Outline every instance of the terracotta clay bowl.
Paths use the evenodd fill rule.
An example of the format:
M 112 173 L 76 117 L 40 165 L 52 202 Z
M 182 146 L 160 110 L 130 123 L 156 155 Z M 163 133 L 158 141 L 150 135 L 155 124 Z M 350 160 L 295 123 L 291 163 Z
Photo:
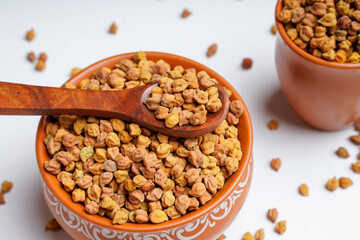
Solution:
M 282 89 L 287 100 L 293 109 L 300 118 L 310 125 L 321 130 L 340 130 L 360 122 L 360 64 L 331 62 L 316 57 L 298 47 L 288 36 L 282 23 L 276 20 L 276 18 L 282 9 L 282 0 L 278 0 L 275 13 L 276 24 L 278 31 L 276 42 L 275 58 L 278 76 Z
M 246 198 L 251 183 L 253 164 L 252 157 L 253 135 L 252 127 L 249 113 L 246 107 L 238 125 L 239 133 L 239 139 L 241 143 L 243 154 L 238 171 L 229 178 L 222 189 L 217 193 L 213 199 L 197 210 L 186 215 L 178 219 L 165 222 L 161 224 L 143 224 L 127 223 L 123 225 L 112 225 L 110 219 L 96 215 L 91 215 L 86 213 L 82 204 L 72 202 L 71 195 L 65 191 L 57 180 L 55 176 L 45 171 L 43 167 L 44 162 L 50 159 L 43 141 L 45 137 L 45 126 L 49 119 L 45 115 L 41 118 L 37 132 L 36 145 L 37 160 L 42 178 L 42 188 L 45 200 L 50 210 L 56 219 L 67 233 L 73 238 L 78 240 L 83 239 L 125 239 L 129 240 L 176 239 L 216 239 L 231 223 L 241 208 Z M 186 58 L 171 54 L 154 52 L 146 52 L 147 59 L 155 61 L 163 59 L 173 67 L 177 65 L 181 65 L 185 68 L 193 67 L 198 71 L 203 70 L 207 71 L 210 76 L 216 78 L 219 83 L 232 91 L 231 100 L 242 100 L 240 96 L 228 82 L 219 75 L 210 69 L 196 62 Z M 76 85 L 82 80 L 88 78 L 95 72 L 104 67 L 112 68 L 123 59 L 130 59 L 134 53 L 128 53 L 111 57 L 98 62 L 88 67 L 67 81 L 68 82 Z

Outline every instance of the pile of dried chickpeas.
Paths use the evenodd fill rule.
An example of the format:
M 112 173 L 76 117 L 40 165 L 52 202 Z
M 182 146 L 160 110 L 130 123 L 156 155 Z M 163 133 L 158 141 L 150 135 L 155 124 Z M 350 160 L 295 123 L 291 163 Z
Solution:
M 178 125 L 180 126 L 190 124 L 194 126 L 202 124 L 206 122 L 206 118 L 207 112 L 218 112 L 222 106 L 222 103 L 218 96 L 218 89 L 214 86 L 217 82 L 217 80 L 211 77 L 204 71 L 199 72 L 196 76 L 195 69 L 190 69 L 184 70 L 183 66 L 175 66 L 173 70 L 170 70 L 170 65 L 164 62 L 162 70 L 167 72 L 168 77 L 162 77 L 158 79 L 159 87 L 152 88 L 151 97 L 144 102 L 150 111 L 151 110 L 155 112 L 155 118 L 165 120 L 165 126 L 168 128 L 172 128 Z
M 285 26 L 285 30 L 290 38 L 296 45 L 315 56 L 330 61 L 334 61 L 342 63 L 360 63 L 360 57 L 359 53 L 360 49 L 360 41 L 359 37 L 360 25 L 360 0 L 283 0 L 283 8 L 277 17 L 278 21 L 282 22 Z
M 243 111 L 243 107 L 239 100 L 230 103 L 230 110 L 226 118 L 219 127 L 212 132 L 197 138 L 179 139 L 171 137 L 145 129 L 134 123 L 127 122 L 117 119 L 106 119 L 68 115 L 54 116 L 52 122 L 47 124 L 44 142 L 52 159 L 44 163 L 44 168 L 50 173 L 56 175 L 64 190 L 70 193 L 74 202 L 83 204 L 87 213 L 105 216 L 111 219 L 113 224 L 123 224 L 127 222 L 140 223 L 161 223 L 170 219 L 175 219 L 206 204 L 224 185 L 225 181 L 237 170 L 242 156 L 241 146 L 238 137 L 238 130 L 236 126 Z M 170 65 L 162 60 L 155 62 L 147 60 L 144 52 L 138 52 L 133 56 L 133 60 L 124 59 L 113 69 L 104 68 L 93 74 L 92 78 L 83 80 L 79 83 L 78 87 L 83 89 L 100 90 L 119 90 L 132 88 L 155 81 L 167 83 L 174 71 L 181 73 L 182 79 L 191 73 L 192 82 L 209 78 L 205 71 L 196 73 L 195 69 L 184 69 L 180 66 L 176 66 L 171 70 Z M 66 88 L 77 88 L 73 85 L 65 84 Z M 166 94 L 157 89 L 159 97 Z

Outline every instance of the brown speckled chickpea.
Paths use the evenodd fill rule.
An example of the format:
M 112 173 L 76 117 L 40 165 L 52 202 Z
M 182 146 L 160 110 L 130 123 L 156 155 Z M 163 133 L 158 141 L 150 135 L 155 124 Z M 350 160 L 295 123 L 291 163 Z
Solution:
M 188 211 L 193 211 L 198 209 L 199 207 L 199 202 L 195 197 L 191 197 L 190 199 L 189 197 L 189 204 Z
M 193 103 L 194 101 L 195 90 L 193 89 L 187 89 L 183 91 L 182 94 L 185 103 Z
M 83 177 L 75 182 L 80 188 L 85 189 L 86 189 L 92 186 L 93 184 L 92 177 L 89 175 L 84 175 Z
M 161 100 L 161 105 L 165 107 L 170 108 L 174 106 L 175 104 L 175 99 L 174 95 L 168 94 L 163 94 Z
M 182 214 L 186 214 L 186 212 L 190 205 L 190 201 L 189 197 L 185 195 L 182 195 L 177 198 L 176 198 L 175 202 L 175 206 L 178 211 Z
M 161 170 L 157 170 L 157 172 L 155 174 L 154 181 L 155 183 L 163 188 L 165 185 L 167 180 L 167 176 L 165 172 Z
M 186 125 L 190 123 L 190 118 L 192 117 L 193 113 L 187 110 L 184 110 L 180 112 L 179 117 L 179 126 L 181 126 Z
M 139 203 L 144 201 L 145 197 L 143 192 L 140 190 L 135 190 L 129 193 L 129 197 L 128 197 L 130 202 L 133 204 L 139 204 Z
M 149 217 L 147 211 L 146 211 L 142 209 L 139 209 L 134 211 L 135 217 L 135 221 L 140 224 L 145 223 L 149 221 Z
M 44 167 L 46 170 L 52 174 L 58 174 L 61 170 L 61 165 L 56 159 L 52 159 L 49 161 L 45 161 L 44 163 Z
M 163 191 L 159 188 L 155 188 L 148 192 L 148 193 L 146 197 L 147 200 L 151 202 L 155 202 L 159 200 L 161 197 L 163 193 Z
M 71 153 L 63 151 L 60 151 L 55 157 L 56 160 L 60 163 L 65 166 L 68 166 L 70 163 L 74 161 L 74 157 Z
M 166 209 L 164 211 L 169 218 L 173 220 L 174 219 L 180 218 L 181 217 L 181 213 L 174 207 L 176 206 L 171 206 Z
M 204 179 L 204 183 L 207 190 L 209 192 L 213 195 L 217 192 L 217 181 L 215 177 L 213 176 L 209 176 L 205 178 Z
M 87 213 L 94 215 L 98 213 L 99 211 L 99 206 L 95 201 L 91 201 L 85 205 L 85 209 Z
M 205 193 L 200 197 L 198 199 L 202 205 L 206 204 L 207 202 L 211 200 L 212 196 L 209 192 L 205 191 Z
M 230 111 L 235 115 L 238 117 L 240 117 L 242 115 L 244 107 L 241 102 L 240 100 L 235 100 L 237 101 L 232 101 L 230 105 Z
M 157 119 L 165 119 L 169 112 L 169 108 L 164 107 L 162 106 L 158 106 L 155 111 L 155 115 Z
M 200 182 L 198 182 L 193 185 L 191 189 L 190 194 L 191 195 L 198 198 L 205 194 L 206 190 L 206 188 L 204 184 Z
M 194 166 L 198 168 L 202 162 L 203 160 L 202 154 L 200 150 L 196 149 L 195 151 L 190 151 L 188 157 L 189 162 L 194 165 Z
M 192 125 L 194 126 L 203 124 L 206 120 L 206 111 L 205 113 L 203 112 L 197 112 L 195 113 L 191 116 L 189 120 L 191 124 Z
M 157 107 L 160 106 L 161 100 L 162 102 L 162 95 L 160 96 L 158 95 L 154 95 L 156 96 L 153 96 L 145 100 L 145 102 L 144 102 L 148 109 L 153 111 L 156 110 Z

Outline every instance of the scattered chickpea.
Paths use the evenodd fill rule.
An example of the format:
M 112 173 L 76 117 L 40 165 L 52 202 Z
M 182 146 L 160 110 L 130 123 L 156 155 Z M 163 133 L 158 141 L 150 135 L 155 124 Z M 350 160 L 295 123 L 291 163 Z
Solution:
M 28 41 L 32 41 L 35 37 L 35 33 L 34 29 L 29 30 L 26 34 L 26 38 Z
M 339 179 L 339 183 L 341 188 L 345 189 L 352 185 L 353 185 L 353 183 L 351 179 L 346 177 L 340 177 Z
M 188 9 L 184 9 L 181 15 L 181 18 L 186 18 L 190 16 L 191 14 L 191 13 Z
M 77 67 L 73 67 L 75 68 L 72 68 L 71 72 L 71 76 L 73 76 L 80 72 L 82 69 Z
M 350 157 L 349 153 L 348 153 L 347 149 L 346 149 L 343 147 L 339 147 L 337 151 L 336 152 L 337 155 L 342 158 L 346 158 Z
M 249 232 L 247 232 L 243 235 L 242 240 L 255 240 L 254 236 Z
M 275 120 L 270 120 L 268 123 L 268 128 L 271 130 L 277 130 L 279 126 L 278 122 Z
M 3 194 L 7 193 L 12 189 L 13 185 L 13 183 L 8 181 L 4 181 L 1 186 L 1 193 Z
M 109 29 L 109 33 L 114 34 L 118 33 L 117 32 L 117 27 L 116 23 L 112 23 Z
M 253 63 L 252 59 L 248 58 L 244 58 L 242 62 L 242 68 L 246 70 L 250 69 L 252 67 Z
M 276 208 L 272 209 L 269 209 L 267 214 L 267 218 L 272 222 L 275 223 L 277 219 L 278 215 L 278 212 Z
M 274 36 L 276 34 L 277 30 L 276 25 L 273 25 L 271 28 L 271 32 Z
M 262 229 L 260 229 L 256 232 L 255 236 L 255 240 L 263 240 L 265 236 L 263 227 Z
M 307 185 L 305 184 L 301 184 L 299 188 L 299 193 L 303 196 L 308 196 L 309 194 L 309 190 Z
M 218 44 L 213 43 L 215 44 L 210 45 L 210 46 L 207 51 L 207 56 L 210 57 L 214 55 L 217 51 L 218 46 L 216 45 Z
M 43 71 L 46 67 L 45 61 L 44 61 L 40 59 L 39 59 L 35 67 L 36 70 L 39 71 Z
M 326 185 L 326 189 L 328 189 L 330 191 L 335 191 L 339 186 L 339 180 L 335 177 L 330 179 L 329 179 Z
M 277 223 L 276 222 L 275 231 L 276 232 L 281 235 L 282 234 L 284 234 L 286 230 L 286 221 L 281 221 Z
M 36 58 L 34 52 L 30 52 L 27 54 L 27 58 L 30 62 L 34 62 Z
M 222 234 L 215 240 L 224 240 L 226 237 L 224 234 Z
M 51 219 L 50 219 L 46 225 L 45 228 L 46 231 L 58 231 L 62 229 L 62 228 L 56 220 L 55 218 Z
M 271 168 L 276 171 L 277 171 L 279 170 L 281 166 L 281 162 L 280 158 L 274 158 L 273 160 L 272 158 L 271 164 Z

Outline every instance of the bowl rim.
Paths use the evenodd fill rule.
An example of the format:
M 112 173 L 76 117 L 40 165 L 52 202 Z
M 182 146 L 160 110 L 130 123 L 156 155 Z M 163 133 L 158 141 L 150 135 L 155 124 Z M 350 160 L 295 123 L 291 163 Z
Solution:
M 306 51 L 297 46 L 290 38 L 287 34 L 284 26 L 277 18 L 278 14 L 281 12 L 282 8 L 282 4 L 283 0 L 278 0 L 276 5 L 275 12 L 275 18 L 276 26 L 278 31 L 277 31 L 286 44 L 296 53 L 303 58 L 316 64 L 334 68 L 351 69 L 355 69 L 360 68 L 360 63 L 341 63 L 328 61 L 314 56 Z
M 249 145 L 246 149 L 242 148 L 243 154 L 240 164 L 239 169 L 227 180 L 225 184 L 232 180 L 232 185 L 228 184 L 228 188 L 223 188 L 218 192 L 223 194 L 216 194 L 209 202 L 202 206 L 197 210 L 189 213 L 175 220 L 170 220 L 160 224 L 153 224 L 149 223 L 145 224 L 129 223 L 121 225 L 112 225 L 111 219 L 97 215 L 90 215 L 80 208 L 84 208 L 82 204 L 72 202 L 70 193 L 64 191 L 59 182 L 57 181 L 56 176 L 49 173 L 44 169 L 42 164 L 46 159 L 50 159 L 49 155 L 43 156 L 43 152 L 46 148 L 43 142 L 45 134 L 45 126 L 48 116 L 42 116 L 39 122 L 36 138 L 36 153 L 38 165 L 41 175 L 46 185 L 60 202 L 75 214 L 90 222 L 106 228 L 118 231 L 137 232 L 150 232 L 167 230 L 173 228 L 189 223 L 207 214 L 228 198 L 235 189 L 246 172 L 252 156 L 253 140 L 253 130 L 249 112 L 243 100 L 234 88 L 221 76 L 206 66 L 187 58 L 178 55 L 160 52 L 151 52 L 145 51 L 146 55 L 150 58 L 165 59 L 175 59 L 180 66 L 184 62 L 191 64 L 195 68 L 207 71 L 210 76 L 220 80 L 222 85 L 226 85 L 226 87 L 232 91 L 232 97 L 242 102 L 244 109 L 242 116 L 244 123 L 243 128 L 247 129 Z M 79 79 L 85 79 L 84 76 L 95 72 L 94 68 L 100 68 L 115 60 L 128 59 L 132 57 L 135 52 L 131 52 L 113 56 L 99 61 L 85 68 L 80 72 L 69 79 L 66 83 L 79 81 Z

